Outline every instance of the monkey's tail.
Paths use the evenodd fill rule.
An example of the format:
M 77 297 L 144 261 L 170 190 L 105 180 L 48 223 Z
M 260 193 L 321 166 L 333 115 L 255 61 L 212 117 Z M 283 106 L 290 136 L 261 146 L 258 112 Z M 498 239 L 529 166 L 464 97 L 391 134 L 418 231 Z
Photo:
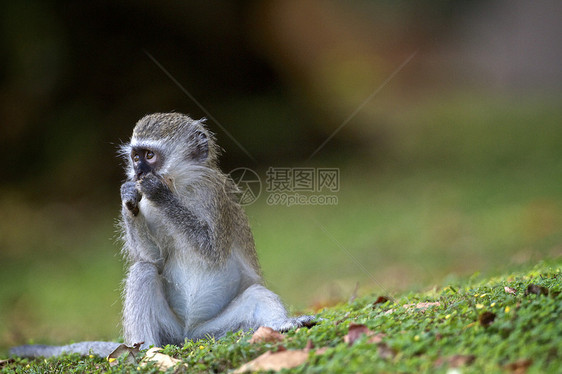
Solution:
M 68 354 L 77 353 L 83 356 L 90 355 L 90 354 L 102 357 L 108 356 L 112 352 L 121 344 L 114 342 L 92 341 L 86 341 L 63 346 L 35 345 L 26 345 L 14 347 L 10 349 L 10 354 L 16 356 L 31 358 L 36 357 L 46 357 L 59 356 L 63 354 Z

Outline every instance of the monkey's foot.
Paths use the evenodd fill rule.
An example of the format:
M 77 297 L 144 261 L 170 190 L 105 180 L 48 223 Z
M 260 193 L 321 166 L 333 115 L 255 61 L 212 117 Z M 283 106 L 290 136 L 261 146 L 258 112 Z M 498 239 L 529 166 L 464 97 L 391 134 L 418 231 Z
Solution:
M 273 323 L 268 326 L 275 330 L 279 332 L 286 332 L 294 328 L 303 327 L 309 328 L 319 323 L 320 319 L 315 316 L 307 315 L 303 315 L 305 316 L 300 316 L 287 319 L 278 323 Z

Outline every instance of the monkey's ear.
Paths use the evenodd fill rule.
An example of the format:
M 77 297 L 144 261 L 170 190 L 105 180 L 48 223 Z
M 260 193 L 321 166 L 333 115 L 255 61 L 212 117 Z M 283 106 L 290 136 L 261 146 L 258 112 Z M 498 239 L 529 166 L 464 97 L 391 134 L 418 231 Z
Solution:
M 193 160 L 200 162 L 204 162 L 208 157 L 209 153 L 209 149 L 208 138 L 206 134 L 200 131 L 197 131 L 194 136 L 193 142 L 194 146 L 193 147 L 190 155 Z

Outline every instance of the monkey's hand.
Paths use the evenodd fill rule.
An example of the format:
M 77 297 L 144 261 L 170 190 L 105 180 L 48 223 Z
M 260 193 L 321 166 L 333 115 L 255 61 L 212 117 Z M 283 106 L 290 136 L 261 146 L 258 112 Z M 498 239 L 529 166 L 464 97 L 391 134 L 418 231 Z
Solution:
M 133 215 L 133 216 L 137 216 L 139 212 L 139 207 L 138 205 L 142 197 L 141 193 L 138 189 L 134 181 L 126 181 L 121 187 L 121 197 L 122 201 L 125 206 Z
M 163 204 L 173 196 L 172 192 L 162 179 L 152 173 L 147 173 L 138 183 L 141 191 L 144 196 L 149 200 L 155 203 L 159 204 Z

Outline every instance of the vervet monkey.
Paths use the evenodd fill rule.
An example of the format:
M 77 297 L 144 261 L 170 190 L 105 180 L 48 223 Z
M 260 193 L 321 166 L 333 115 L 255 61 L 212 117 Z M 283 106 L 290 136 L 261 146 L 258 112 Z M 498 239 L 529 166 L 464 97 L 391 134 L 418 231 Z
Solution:
M 143 117 L 135 126 L 130 142 L 122 146 L 121 153 L 125 159 L 127 180 L 121 185 L 123 253 L 129 265 L 124 285 L 123 332 L 126 344 L 142 343 L 142 348 L 172 344 L 180 345 L 187 339 L 197 339 L 211 336 L 220 338 L 230 331 L 249 330 L 265 326 L 281 331 L 314 323 L 314 316 L 288 317 L 286 310 L 278 296 L 264 286 L 253 238 L 245 213 L 237 202 L 237 189 L 232 180 L 218 169 L 217 161 L 219 150 L 214 137 L 205 127 L 203 121 L 196 121 L 185 115 L 177 113 L 157 113 Z M 13 348 L 12 354 L 23 356 L 47 356 L 71 353 L 108 355 L 119 343 L 101 342 L 83 342 L 62 347 L 44 346 L 25 346 Z

